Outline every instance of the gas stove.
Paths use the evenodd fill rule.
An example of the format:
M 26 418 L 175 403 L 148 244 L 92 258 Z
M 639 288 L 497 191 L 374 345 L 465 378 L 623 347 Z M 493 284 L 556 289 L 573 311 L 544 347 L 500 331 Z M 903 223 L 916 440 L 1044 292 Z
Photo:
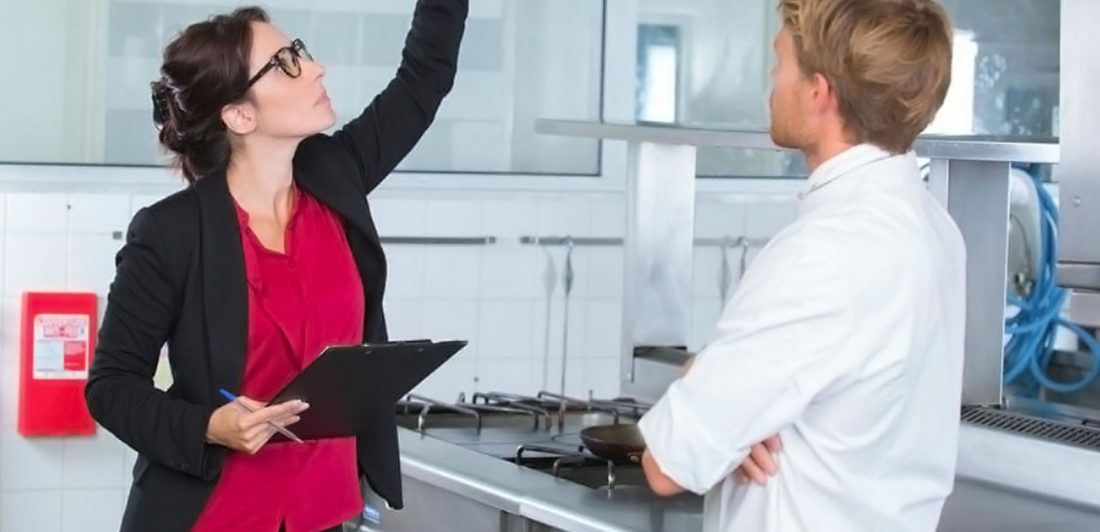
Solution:
M 554 476 L 592 489 L 621 492 L 648 489 L 640 466 L 636 463 L 611 461 L 600 458 L 585 450 L 578 433 L 587 426 L 627 423 L 634 424 L 652 405 L 627 397 L 608 399 L 590 398 L 586 400 L 543 391 L 533 396 L 491 392 L 474 394 L 469 400 L 461 393 L 456 402 L 447 402 L 413 394 L 397 404 L 398 424 L 427 436 L 438 439 Z

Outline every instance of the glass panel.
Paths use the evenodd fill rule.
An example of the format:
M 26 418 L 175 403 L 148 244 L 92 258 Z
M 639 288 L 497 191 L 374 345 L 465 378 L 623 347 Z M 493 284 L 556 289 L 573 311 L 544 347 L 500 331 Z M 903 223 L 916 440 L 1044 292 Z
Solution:
M 0 161 L 15 162 L 144 165 L 161 162 L 151 118 L 149 83 L 158 76 L 161 49 L 180 29 L 213 13 L 230 11 L 238 3 L 142 0 L 41 0 L 6 3 L 0 22 L 0 46 L 10 50 L 31 50 L 35 53 L 11 53 L 0 56 L 0 69 L 23 74 L 0 89 L 6 106 L 0 128 Z M 535 135 L 533 121 L 545 117 L 591 120 L 600 118 L 603 8 L 602 0 L 480 0 L 473 2 L 455 87 L 431 129 L 399 168 L 412 171 L 598 174 L 599 143 L 593 140 Z M 395 72 L 415 2 L 407 0 L 377 0 L 373 2 L 276 0 L 265 3 L 276 25 L 291 37 L 300 37 L 328 71 L 326 84 L 342 122 L 354 117 Z
M 929 133 L 1016 135 L 1042 138 L 1057 134 L 1059 51 L 1059 0 L 943 0 L 956 28 L 952 88 Z M 675 35 L 679 65 L 677 77 L 676 123 L 687 126 L 726 129 L 765 130 L 768 125 L 767 97 L 770 90 L 769 71 L 773 62 L 772 42 L 780 23 L 775 0 L 640 0 L 639 52 L 650 39 L 654 27 Z M 753 177 L 777 177 L 805 175 L 801 157 L 795 154 L 735 149 L 700 148 L 697 169 L 701 176 Z M 649 57 L 639 53 L 639 110 L 646 107 L 642 97 L 651 93 L 642 87 Z
M 1060 2 L 1056 0 L 942 0 L 959 32 L 970 37 L 968 42 L 956 38 L 956 54 L 964 56 L 967 62 L 960 66 L 957 56 L 954 86 L 962 84 L 972 91 L 972 133 L 1042 137 L 1057 136 L 1056 126 L 1059 92 L 1059 46 Z

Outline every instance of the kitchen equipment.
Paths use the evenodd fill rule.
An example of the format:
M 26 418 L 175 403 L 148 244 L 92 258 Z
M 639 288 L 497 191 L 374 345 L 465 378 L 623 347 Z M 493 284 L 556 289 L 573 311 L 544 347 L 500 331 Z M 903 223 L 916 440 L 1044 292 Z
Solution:
M 642 455 L 645 450 L 645 443 L 641 433 L 635 424 L 613 424 L 586 427 L 580 431 L 580 437 L 585 447 L 594 455 L 600 458 L 617 463 L 640 463 Z
M 1027 173 L 1015 168 L 1010 172 L 1010 202 L 1008 223 L 1007 282 L 1007 292 L 1023 299 L 1028 297 L 1041 269 L 1042 247 L 1040 203 L 1039 196 L 1033 181 Z
M 738 242 L 741 252 L 739 260 L 738 283 L 743 279 L 747 269 L 747 255 L 749 251 L 750 243 L 748 239 L 744 237 L 739 237 Z
M 543 247 L 543 251 L 546 256 L 546 262 L 543 279 L 546 297 L 545 306 L 544 341 L 542 365 L 542 388 L 545 389 L 549 387 L 549 362 L 550 356 L 551 320 L 551 314 L 553 294 L 556 288 L 558 274 L 556 264 L 553 257 L 548 248 Z
M 440 439 L 595 489 L 645 488 L 646 484 L 640 466 L 640 457 L 646 445 L 634 424 L 651 405 L 628 397 L 584 400 L 542 390 L 535 396 L 490 392 L 477 392 L 468 403 L 463 398 L 452 404 L 413 394 L 397 404 L 398 424 L 432 437 Z
M 747 265 L 747 255 L 750 245 L 749 240 L 742 236 L 735 239 L 729 236 L 722 238 L 720 249 L 719 284 L 719 299 L 723 308 L 728 300 L 733 276 L 730 270 L 730 263 L 728 257 L 729 248 L 736 247 L 740 250 L 738 275 L 737 273 L 738 285 L 745 273 Z
M 574 242 L 571 236 L 566 236 L 565 242 L 567 249 L 564 266 L 563 287 L 564 295 L 563 304 L 564 308 L 563 321 L 562 360 L 561 366 L 560 387 L 560 394 L 565 395 L 566 391 L 567 363 L 569 319 L 569 302 L 574 279 L 574 272 L 572 264 L 572 257 L 575 246 Z
M 729 266 L 728 253 L 729 248 L 732 247 L 734 240 L 727 235 L 722 241 L 719 252 L 720 254 L 719 277 L 719 300 L 724 304 L 728 297 L 731 280 L 731 274 Z

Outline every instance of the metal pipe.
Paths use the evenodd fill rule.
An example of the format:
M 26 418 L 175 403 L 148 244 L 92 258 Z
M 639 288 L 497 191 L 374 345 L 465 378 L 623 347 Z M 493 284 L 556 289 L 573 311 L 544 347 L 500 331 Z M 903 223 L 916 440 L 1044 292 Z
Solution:
M 379 237 L 382 244 L 403 245 L 441 245 L 478 246 L 495 244 L 498 239 L 494 236 L 468 237 L 422 237 L 400 236 L 391 236 L 387 237 Z

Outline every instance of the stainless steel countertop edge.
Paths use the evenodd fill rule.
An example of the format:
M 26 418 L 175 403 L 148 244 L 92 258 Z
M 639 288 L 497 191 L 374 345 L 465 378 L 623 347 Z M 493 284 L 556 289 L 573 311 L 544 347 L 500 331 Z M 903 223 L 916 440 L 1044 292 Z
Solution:
M 1041 497 L 1057 499 L 1095 509 L 1100 509 L 1100 453 L 1089 450 L 971 425 L 963 424 L 960 428 L 957 470 L 958 476 L 1031 493 Z
M 399 428 L 402 474 L 463 496 L 491 507 L 554 527 L 573 532 L 632 532 L 639 529 L 621 526 L 623 521 L 630 521 L 625 513 L 640 509 L 625 503 L 592 497 L 592 490 L 548 476 L 542 472 L 527 470 L 505 461 L 426 436 L 405 428 Z M 584 513 L 578 511 L 578 500 L 584 507 Z M 604 514 L 609 518 L 601 518 L 598 514 Z
M 573 512 L 539 500 L 527 500 L 521 507 L 521 515 L 538 522 L 557 528 L 568 530 L 572 532 L 617 532 L 628 529 L 612 526 L 579 513 Z

